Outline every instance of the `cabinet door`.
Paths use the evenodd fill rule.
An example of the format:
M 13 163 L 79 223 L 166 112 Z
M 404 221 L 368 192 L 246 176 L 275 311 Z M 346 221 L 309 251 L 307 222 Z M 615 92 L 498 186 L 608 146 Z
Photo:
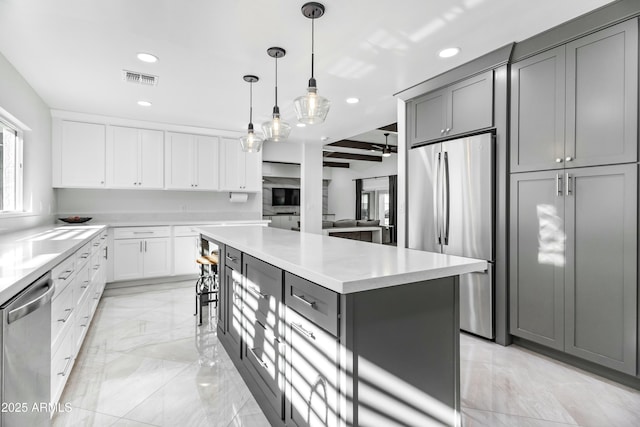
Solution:
M 63 121 L 60 145 L 60 182 L 62 187 L 81 187 L 92 188 L 105 187 L 105 162 L 106 136 L 105 125 L 67 121 Z
M 194 135 L 175 133 L 167 133 L 167 140 L 165 150 L 165 186 L 169 189 L 193 189 L 193 147 L 192 149 Z
M 565 155 L 569 161 L 565 167 L 572 167 L 630 162 L 637 162 L 638 42 L 637 20 L 633 19 L 579 39 L 566 45 L 567 64 L 566 125 Z
M 447 136 L 468 132 L 490 127 L 493 125 L 493 71 L 489 71 L 480 75 L 472 77 L 450 87 L 447 111 L 448 115 Z
M 114 270 L 114 281 L 125 280 L 129 280 L 138 279 L 143 277 L 143 241 L 140 239 L 123 239 L 121 240 L 114 240 L 114 248 L 113 252 L 114 262 L 113 266 Z
M 171 275 L 170 238 L 153 238 L 143 240 L 144 266 L 144 277 L 151 277 L 166 276 Z
M 196 260 L 199 255 L 199 236 L 181 236 L 177 237 L 174 237 L 174 268 L 173 275 L 195 275 L 199 274 L 199 269 Z
M 563 168 L 564 154 L 565 100 L 565 47 L 561 46 L 512 65 L 511 70 L 511 171 L 516 172 L 560 168 Z
M 137 188 L 139 184 L 138 166 L 139 158 L 138 129 L 133 128 L 112 126 L 112 136 L 107 146 L 107 167 L 108 171 L 107 178 L 107 186 L 113 188 Z
M 333 427 L 338 425 L 338 374 L 339 370 L 338 355 L 338 342 L 336 338 L 304 317 L 288 308 L 287 313 L 287 333 L 289 337 L 286 362 L 288 391 L 285 412 L 287 425 L 291 424 L 298 427 L 317 426 Z
M 564 286 L 563 282 L 565 257 L 564 203 L 562 189 L 562 171 L 546 171 L 511 175 L 510 244 L 510 326 L 512 334 L 560 350 L 564 349 Z
M 226 330 L 227 334 L 238 350 L 237 355 L 240 355 L 240 345 L 243 325 L 242 316 L 242 311 L 243 307 L 242 300 L 242 274 L 238 271 L 225 267 L 225 282 L 227 298 L 227 309 Z
M 162 131 L 139 129 L 139 170 L 138 187 L 154 189 L 161 189 L 164 185 L 164 134 Z
M 569 191 L 565 197 L 567 241 L 567 267 L 565 273 L 565 296 L 566 306 L 565 351 L 572 354 L 608 367 L 633 375 L 636 367 L 637 287 L 637 164 L 567 170 L 566 177 Z
M 242 153 L 245 158 L 245 171 L 243 189 L 246 191 L 262 191 L 262 155 L 260 151 L 256 153 Z
M 196 177 L 194 181 L 195 188 L 202 190 L 215 190 L 219 189 L 219 167 L 220 163 L 219 154 L 219 145 L 217 137 L 197 136 L 195 140 L 194 161 L 195 165 Z
M 228 191 L 241 190 L 244 185 L 245 167 L 245 161 L 244 154 L 241 149 L 240 143 L 237 139 L 221 138 L 220 179 L 220 189 Z
M 425 95 L 412 101 L 408 105 L 408 113 L 409 123 L 408 130 L 409 142 L 411 145 L 430 140 L 439 138 L 444 136 L 447 125 L 447 118 L 446 114 L 447 108 L 447 90 L 439 90 Z

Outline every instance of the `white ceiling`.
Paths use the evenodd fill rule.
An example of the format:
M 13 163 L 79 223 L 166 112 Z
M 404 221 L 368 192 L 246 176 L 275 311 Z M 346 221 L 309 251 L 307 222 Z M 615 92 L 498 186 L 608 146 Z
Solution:
M 256 74 L 262 79 L 254 85 L 254 124 L 258 125 L 269 118 L 273 104 L 274 60 L 265 53 L 271 45 L 286 48 L 287 55 L 279 61 L 279 101 L 283 118 L 295 125 L 292 100 L 305 93 L 310 71 L 310 21 L 299 12 L 305 1 L 279 0 L 57 0 L 0 0 L 0 52 L 11 62 L 51 108 L 143 120 L 242 131 L 248 123 L 248 84 L 243 81 L 243 74 Z M 609 0 L 325 0 L 326 14 L 316 22 L 316 75 L 319 93 L 333 102 L 326 123 L 302 129 L 293 126 L 292 141 L 318 141 L 326 135 L 329 143 L 396 122 L 396 103 L 393 94 L 513 41 L 522 40 L 609 2 Z M 122 68 L 160 76 L 158 87 L 138 86 L 121 81 Z M 146 64 L 136 60 L 136 52 L 151 52 L 161 58 L 157 64 Z M 436 52 L 452 45 L 463 49 L 455 58 L 440 59 Z M 135 103 L 142 98 L 153 102 L 152 107 L 142 108 Z M 360 104 L 348 105 L 344 99 L 354 96 L 360 98 Z

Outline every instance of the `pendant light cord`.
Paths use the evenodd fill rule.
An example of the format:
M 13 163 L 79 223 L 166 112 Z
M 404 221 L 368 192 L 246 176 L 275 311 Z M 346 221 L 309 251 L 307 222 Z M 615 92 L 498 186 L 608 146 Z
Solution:
M 278 64 L 277 66 L 278 61 L 278 57 L 276 54 L 275 59 L 275 107 L 277 110 L 278 106 Z
M 251 82 L 250 85 L 250 120 L 249 124 L 252 128 L 252 90 L 253 82 Z
M 314 24 L 315 18 L 313 18 L 311 19 L 312 23 L 312 50 L 311 71 L 311 79 L 314 79 Z

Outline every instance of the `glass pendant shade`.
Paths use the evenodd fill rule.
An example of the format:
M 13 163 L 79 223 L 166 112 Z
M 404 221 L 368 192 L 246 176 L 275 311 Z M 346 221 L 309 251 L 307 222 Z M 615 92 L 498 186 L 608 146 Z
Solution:
M 307 94 L 299 97 L 294 100 L 294 108 L 299 122 L 310 125 L 321 123 L 326 119 L 330 106 L 330 101 L 327 99 L 318 95 L 316 88 L 310 86 L 307 90 Z
M 388 146 L 384 146 L 386 147 L 383 150 L 382 157 L 390 157 L 391 155 L 391 150 Z
M 274 112 L 272 120 L 263 123 L 262 128 L 265 139 L 276 142 L 281 141 L 287 139 L 291 131 L 291 126 L 287 123 L 281 120 L 279 114 L 275 113 Z
M 244 152 L 259 152 L 261 148 L 263 143 L 263 139 L 258 136 L 258 135 L 254 133 L 253 127 L 254 126 L 250 125 L 246 136 L 240 137 L 241 147 Z

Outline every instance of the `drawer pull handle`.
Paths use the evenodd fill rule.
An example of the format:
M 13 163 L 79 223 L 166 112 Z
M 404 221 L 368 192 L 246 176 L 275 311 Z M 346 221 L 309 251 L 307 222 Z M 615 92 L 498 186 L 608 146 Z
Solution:
M 260 290 L 252 286 L 248 286 L 247 289 L 249 291 L 253 294 L 259 299 L 265 299 L 269 296 L 268 295 L 261 293 Z
M 63 272 L 58 278 L 58 279 L 63 280 L 67 280 L 71 275 L 74 271 L 75 270 L 71 269 Z
M 156 232 L 152 231 L 135 231 L 132 233 L 136 235 L 145 234 L 153 234 Z
M 100 242 L 97 242 L 93 243 L 93 246 L 96 247 L 100 245 Z
M 237 261 L 237 257 L 234 257 L 228 254 L 226 255 L 226 259 L 230 261 L 235 263 Z
M 82 286 L 81 284 L 81 289 L 86 289 L 88 287 L 89 281 L 85 281 L 84 281 Z
M 97 270 L 101 267 L 99 266 L 101 265 L 97 264 L 93 266 L 93 270 Z
M 253 355 L 253 356 L 264 369 L 269 369 L 268 364 L 261 359 L 255 352 L 253 348 L 249 348 L 250 353 Z
M 314 301 L 308 301 L 304 296 L 293 293 L 292 296 L 306 305 L 310 307 L 315 309 L 316 305 L 316 302 Z
M 61 376 L 65 377 L 70 366 L 72 359 L 72 357 L 66 357 L 65 360 L 67 361 L 63 370 L 63 371 L 58 373 L 59 376 Z
M 304 329 L 302 325 L 292 322 L 291 324 L 293 328 L 294 328 L 304 335 L 311 339 L 315 340 L 315 337 L 313 333 Z
M 62 319 L 58 319 L 58 322 L 66 323 L 71 315 L 73 311 L 73 308 L 67 308 L 69 309 L 65 309 L 65 310 L 67 313 L 66 317 Z
M 83 260 L 84 259 L 88 258 L 90 254 L 88 253 L 84 253 L 80 256 Z

